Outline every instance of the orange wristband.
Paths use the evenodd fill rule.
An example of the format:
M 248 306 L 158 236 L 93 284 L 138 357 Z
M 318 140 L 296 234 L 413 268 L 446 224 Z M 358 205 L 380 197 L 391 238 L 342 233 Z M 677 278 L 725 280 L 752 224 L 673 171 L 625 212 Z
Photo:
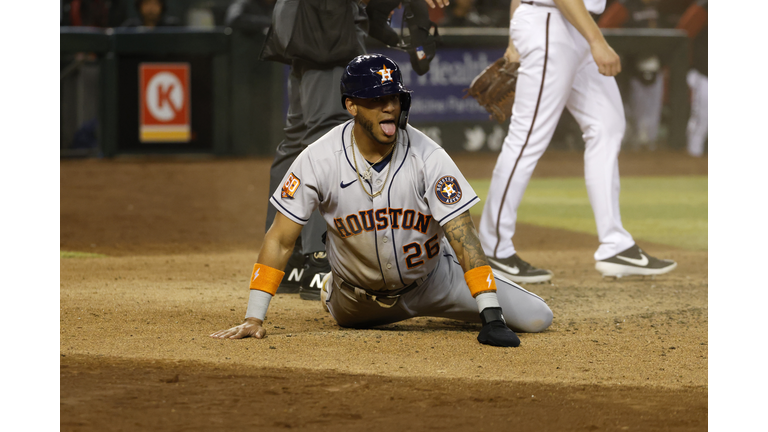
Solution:
M 465 280 L 470 290 L 472 296 L 475 297 L 479 294 L 485 292 L 496 292 L 497 289 L 494 277 L 490 266 L 486 265 L 469 270 L 464 275 Z
M 276 293 L 279 285 L 285 273 L 284 272 L 262 264 L 256 263 L 254 266 L 249 286 L 249 288 L 266 292 L 274 296 Z

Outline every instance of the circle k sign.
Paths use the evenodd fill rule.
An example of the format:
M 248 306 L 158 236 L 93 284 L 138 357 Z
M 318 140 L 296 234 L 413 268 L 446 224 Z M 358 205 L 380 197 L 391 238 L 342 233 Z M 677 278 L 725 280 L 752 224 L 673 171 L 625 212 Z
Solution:
M 140 95 L 140 113 L 139 136 L 141 142 L 189 142 L 191 138 L 190 111 L 190 67 L 188 63 L 142 63 L 139 67 Z

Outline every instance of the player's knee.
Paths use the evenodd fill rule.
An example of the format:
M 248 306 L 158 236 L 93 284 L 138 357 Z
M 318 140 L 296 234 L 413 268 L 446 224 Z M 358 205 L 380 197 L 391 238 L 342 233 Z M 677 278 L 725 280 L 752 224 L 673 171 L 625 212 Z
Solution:
M 535 333 L 542 332 L 550 326 L 553 320 L 553 314 L 551 310 L 544 302 L 541 302 L 527 311 L 526 320 L 520 324 L 521 327 L 517 330 L 528 333 Z
M 626 128 L 626 119 L 622 116 L 610 116 L 610 118 L 605 120 L 603 123 L 590 126 L 584 135 L 585 141 L 594 140 L 598 142 L 616 142 L 620 143 L 624 136 Z
M 620 141 L 622 140 L 625 134 L 626 128 L 626 121 L 625 117 L 621 116 L 617 116 L 615 120 L 611 125 L 606 128 L 606 132 L 610 137 L 610 139 Z

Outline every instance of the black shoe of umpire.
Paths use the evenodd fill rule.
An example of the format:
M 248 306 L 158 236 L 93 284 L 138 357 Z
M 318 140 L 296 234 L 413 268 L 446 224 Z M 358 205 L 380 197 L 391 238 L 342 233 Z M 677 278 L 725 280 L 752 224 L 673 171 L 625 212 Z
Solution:
M 304 300 L 319 300 L 322 285 L 322 281 L 326 274 L 330 272 L 331 268 L 325 251 L 320 251 L 305 256 L 304 272 L 301 281 L 300 298 Z
M 284 270 L 285 274 L 278 288 L 277 293 L 286 294 L 294 294 L 300 292 L 301 282 L 305 269 L 305 256 L 301 252 L 299 248 L 295 248 Z
M 554 273 L 548 270 L 536 268 L 522 259 L 516 253 L 512 256 L 504 259 L 496 259 L 488 257 L 489 264 L 493 270 L 495 275 L 504 277 L 516 283 L 540 283 L 550 281 Z

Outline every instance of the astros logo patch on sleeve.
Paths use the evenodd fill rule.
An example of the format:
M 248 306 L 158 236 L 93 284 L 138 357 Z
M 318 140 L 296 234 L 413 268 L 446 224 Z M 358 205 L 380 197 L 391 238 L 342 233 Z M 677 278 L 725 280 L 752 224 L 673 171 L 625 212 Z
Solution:
M 444 176 L 435 184 L 435 193 L 439 200 L 444 204 L 454 204 L 460 201 L 462 196 L 462 192 L 458 182 L 453 176 Z
M 281 194 L 281 198 L 288 198 L 293 199 L 296 191 L 301 183 L 300 179 L 291 172 L 284 184 L 283 183 Z

